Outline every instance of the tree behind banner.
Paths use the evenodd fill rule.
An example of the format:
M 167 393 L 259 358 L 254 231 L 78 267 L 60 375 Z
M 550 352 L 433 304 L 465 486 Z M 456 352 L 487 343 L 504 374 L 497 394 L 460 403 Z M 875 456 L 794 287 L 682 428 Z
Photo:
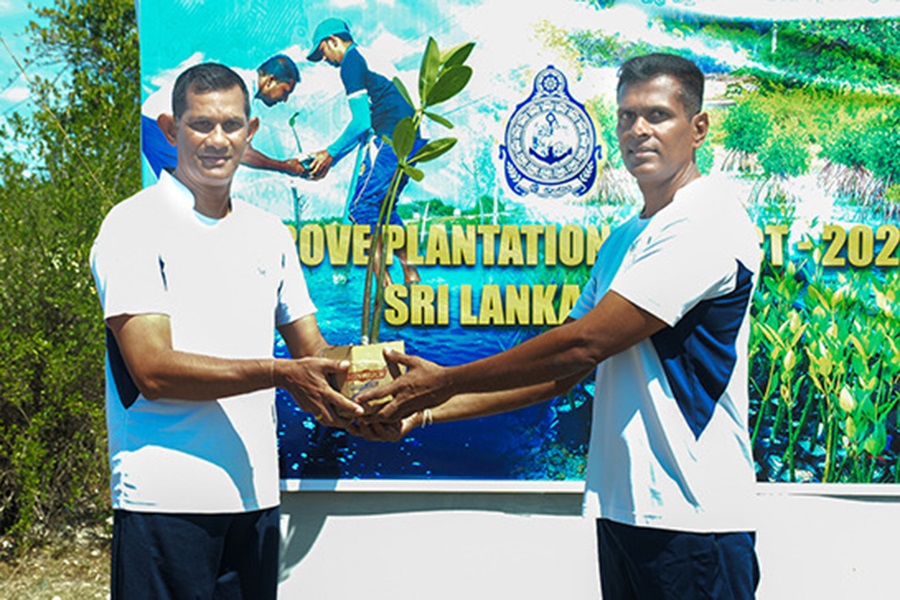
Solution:
M 0 155 L 0 293 L 0 357 L 0 533 L 19 537 L 106 514 L 108 503 L 103 390 L 103 341 L 102 318 L 92 284 L 87 258 L 102 217 L 113 204 L 140 189 L 138 49 L 134 3 L 130 0 L 58 0 L 54 7 L 37 11 L 44 20 L 29 27 L 32 44 L 26 56 L 15 57 L 24 66 L 39 64 L 61 74 L 57 78 L 32 77 L 29 82 L 31 95 L 40 106 L 29 120 L 12 114 L 8 137 L 28 149 L 29 163 L 20 155 Z

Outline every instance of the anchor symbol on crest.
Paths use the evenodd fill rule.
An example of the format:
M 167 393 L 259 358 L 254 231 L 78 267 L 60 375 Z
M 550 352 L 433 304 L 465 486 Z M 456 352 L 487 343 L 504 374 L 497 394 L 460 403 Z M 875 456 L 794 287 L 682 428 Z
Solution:
M 553 165 L 571 155 L 573 150 L 571 147 L 567 147 L 560 155 L 555 154 L 559 149 L 561 144 L 555 143 L 550 143 L 553 137 L 554 132 L 558 119 L 554 112 L 548 112 L 545 117 L 548 126 L 544 128 L 537 127 L 529 152 L 534 158 L 549 165 Z M 540 153 L 542 146 L 546 147 L 545 155 Z

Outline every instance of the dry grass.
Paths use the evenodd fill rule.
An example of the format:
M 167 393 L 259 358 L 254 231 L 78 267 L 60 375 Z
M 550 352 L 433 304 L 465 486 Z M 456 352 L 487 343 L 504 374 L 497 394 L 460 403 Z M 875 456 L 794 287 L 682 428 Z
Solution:
M 109 576 L 110 560 L 108 535 L 101 531 L 81 531 L 73 535 L 58 535 L 39 546 L 25 551 L 15 559 L 0 559 L 0 598 L 7 600 L 85 600 L 107 599 L 109 595 Z

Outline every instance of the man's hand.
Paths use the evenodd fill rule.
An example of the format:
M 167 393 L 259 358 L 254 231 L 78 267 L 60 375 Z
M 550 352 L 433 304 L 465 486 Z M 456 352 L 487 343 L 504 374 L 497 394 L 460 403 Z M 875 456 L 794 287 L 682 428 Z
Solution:
M 310 166 L 310 179 L 317 180 L 324 178 L 329 171 L 333 161 L 333 158 L 327 150 L 320 150 L 314 154 L 314 158 L 312 163 Z
M 308 357 L 299 359 L 279 360 L 275 362 L 275 379 L 276 385 L 288 391 L 302 409 L 313 414 L 321 423 L 328 426 L 345 427 L 355 418 L 365 413 L 363 407 L 348 399 L 333 389 L 328 381 L 327 375 L 347 371 L 350 362 Z
M 402 364 L 408 368 L 406 373 L 389 383 L 363 392 L 356 396 L 355 400 L 369 410 L 366 420 L 370 422 L 393 422 L 401 420 L 421 410 L 442 404 L 453 395 L 448 385 L 445 368 L 423 359 L 398 352 L 385 347 L 384 354 L 386 361 Z M 393 399 L 380 407 L 372 402 L 392 395 Z
M 392 442 L 396 442 L 403 438 L 416 426 L 416 423 L 420 418 L 415 414 L 401 421 L 388 422 L 366 421 L 364 417 L 350 423 L 346 428 L 349 433 L 363 438 L 370 441 Z
M 309 176 L 309 173 L 302 163 L 300 159 L 296 158 L 290 158 L 283 162 L 284 168 L 283 166 L 282 172 L 289 175 L 305 178 Z

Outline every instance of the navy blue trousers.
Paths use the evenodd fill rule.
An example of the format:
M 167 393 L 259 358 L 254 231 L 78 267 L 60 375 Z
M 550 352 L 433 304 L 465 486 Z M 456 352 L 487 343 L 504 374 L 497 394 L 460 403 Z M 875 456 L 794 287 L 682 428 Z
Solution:
M 602 598 L 606 600 L 749 600 L 754 598 L 759 579 L 759 570 L 755 550 L 755 534 L 748 532 L 702 533 L 683 532 L 627 525 L 600 518 L 597 522 L 598 549 Z
M 143 513 L 114 510 L 111 586 L 111 600 L 233 600 L 275 600 L 277 593 L 280 539 L 278 506 L 267 510 L 230 514 L 183 514 Z

